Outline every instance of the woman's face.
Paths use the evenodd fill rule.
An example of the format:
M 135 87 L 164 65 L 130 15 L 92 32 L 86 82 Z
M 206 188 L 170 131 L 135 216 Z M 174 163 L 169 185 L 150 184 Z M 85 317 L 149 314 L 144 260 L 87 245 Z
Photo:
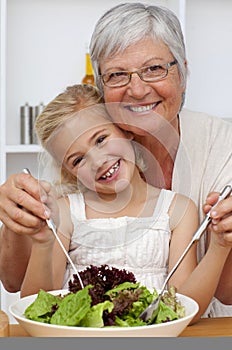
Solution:
M 177 116 L 179 112 L 182 100 L 182 95 L 185 89 L 181 84 L 177 65 L 173 65 L 169 70 L 167 76 L 161 80 L 154 82 L 143 82 L 137 74 L 132 74 L 130 83 L 126 86 L 113 88 L 104 85 L 104 97 L 108 110 L 115 122 L 119 123 L 121 127 L 127 130 L 142 134 L 142 129 L 151 131 L 159 125 L 162 118 L 171 123 L 177 130 Z M 123 52 L 109 59 L 103 59 L 100 63 L 101 75 L 111 72 L 126 71 L 134 71 L 147 66 L 166 64 L 172 62 L 174 58 L 167 46 L 160 42 L 154 42 L 154 40 L 148 38 L 130 46 Z M 114 108 L 111 106 L 118 106 Z M 161 118 L 157 118 L 159 115 Z

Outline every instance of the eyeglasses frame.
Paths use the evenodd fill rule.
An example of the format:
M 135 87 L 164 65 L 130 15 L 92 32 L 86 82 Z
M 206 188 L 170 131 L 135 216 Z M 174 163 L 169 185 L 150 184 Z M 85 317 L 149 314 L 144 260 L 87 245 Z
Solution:
M 112 86 L 108 86 L 106 82 L 104 81 L 103 77 L 108 73 L 101 75 L 99 75 L 99 77 L 105 86 L 112 88 L 116 88 L 123 87 L 127 85 L 131 82 L 131 77 L 133 74 L 137 74 L 142 81 L 147 82 L 153 82 L 161 80 L 167 77 L 169 69 L 169 68 L 178 63 L 176 59 L 168 63 L 158 65 L 156 66 L 165 67 L 166 71 L 166 73 L 163 77 L 152 80 L 144 80 L 141 73 L 144 69 L 157 65 L 146 66 L 139 69 L 135 71 L 121 71 L 119 72 L 127 73 L 127 75 L 129 78 L 128 82 L 121 85 Z M 119 71 L 118 72 L 114 72 L 114 73 L 118 73 Z

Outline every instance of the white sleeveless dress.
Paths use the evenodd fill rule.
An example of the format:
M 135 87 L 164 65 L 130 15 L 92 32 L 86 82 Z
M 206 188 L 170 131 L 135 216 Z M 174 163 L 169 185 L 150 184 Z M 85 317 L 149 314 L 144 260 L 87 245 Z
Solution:
M 169 252 L 169 248 L 171 236 L 168 211 L 174 196 L 176 192 L 162 189 L 160 193 L 154 213 L 151 217 L 131 217 L 109 218 L 86 219 L 84 199 L 82 193 L 69 195 L 71 215 L 74 229 L 70 244 L 70 249 L 69 254 L 78 271 L 84 270 L 88 266 L 92 265 L 99 266 L 104 264 L 129 271 L 134 273 L 136 280 L 148 288 L 155 288 L 160 289 L 167 275 Z M 68 288 L 68 281 L 71 279 L 74 272 L 68 262 L 63 284 L 63 288 Z

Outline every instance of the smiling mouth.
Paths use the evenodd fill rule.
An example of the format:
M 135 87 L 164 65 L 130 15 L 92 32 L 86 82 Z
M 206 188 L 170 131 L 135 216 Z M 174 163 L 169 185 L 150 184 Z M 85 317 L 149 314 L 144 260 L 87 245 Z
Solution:
M 135 106 L 131 105 L 126 107 L 128 110 L 133 112 L 140 113 L 151 111 L 154 108 L 160 103 L 158 102 L 156 103 L 151 104 L 144 106 Z
M 118 170 L 120 166 L 120 159 L 118 162 L 113 165 L 110 169 L 108 169 L 106 173 L 99 178 L 100 179 L 106 180 L 107 179 L 112 177 L 117 170 L 118 172 Z

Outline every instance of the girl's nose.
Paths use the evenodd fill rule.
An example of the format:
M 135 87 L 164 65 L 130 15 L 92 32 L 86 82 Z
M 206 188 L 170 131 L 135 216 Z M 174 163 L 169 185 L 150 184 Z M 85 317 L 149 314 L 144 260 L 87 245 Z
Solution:
M 88 158 L 91 163 L 91 166 L 92 170 L 96 170 L 100 168 L 104 162 L 104 155 L 102 150 L 100 149 L 102 148 L 94 147 L 88 152 Z
M 103 161 L 104 160 L 100 157 L 96 157 L 92 159 L 92 169 L 95 170 L 99 169 L 102 165 Z

